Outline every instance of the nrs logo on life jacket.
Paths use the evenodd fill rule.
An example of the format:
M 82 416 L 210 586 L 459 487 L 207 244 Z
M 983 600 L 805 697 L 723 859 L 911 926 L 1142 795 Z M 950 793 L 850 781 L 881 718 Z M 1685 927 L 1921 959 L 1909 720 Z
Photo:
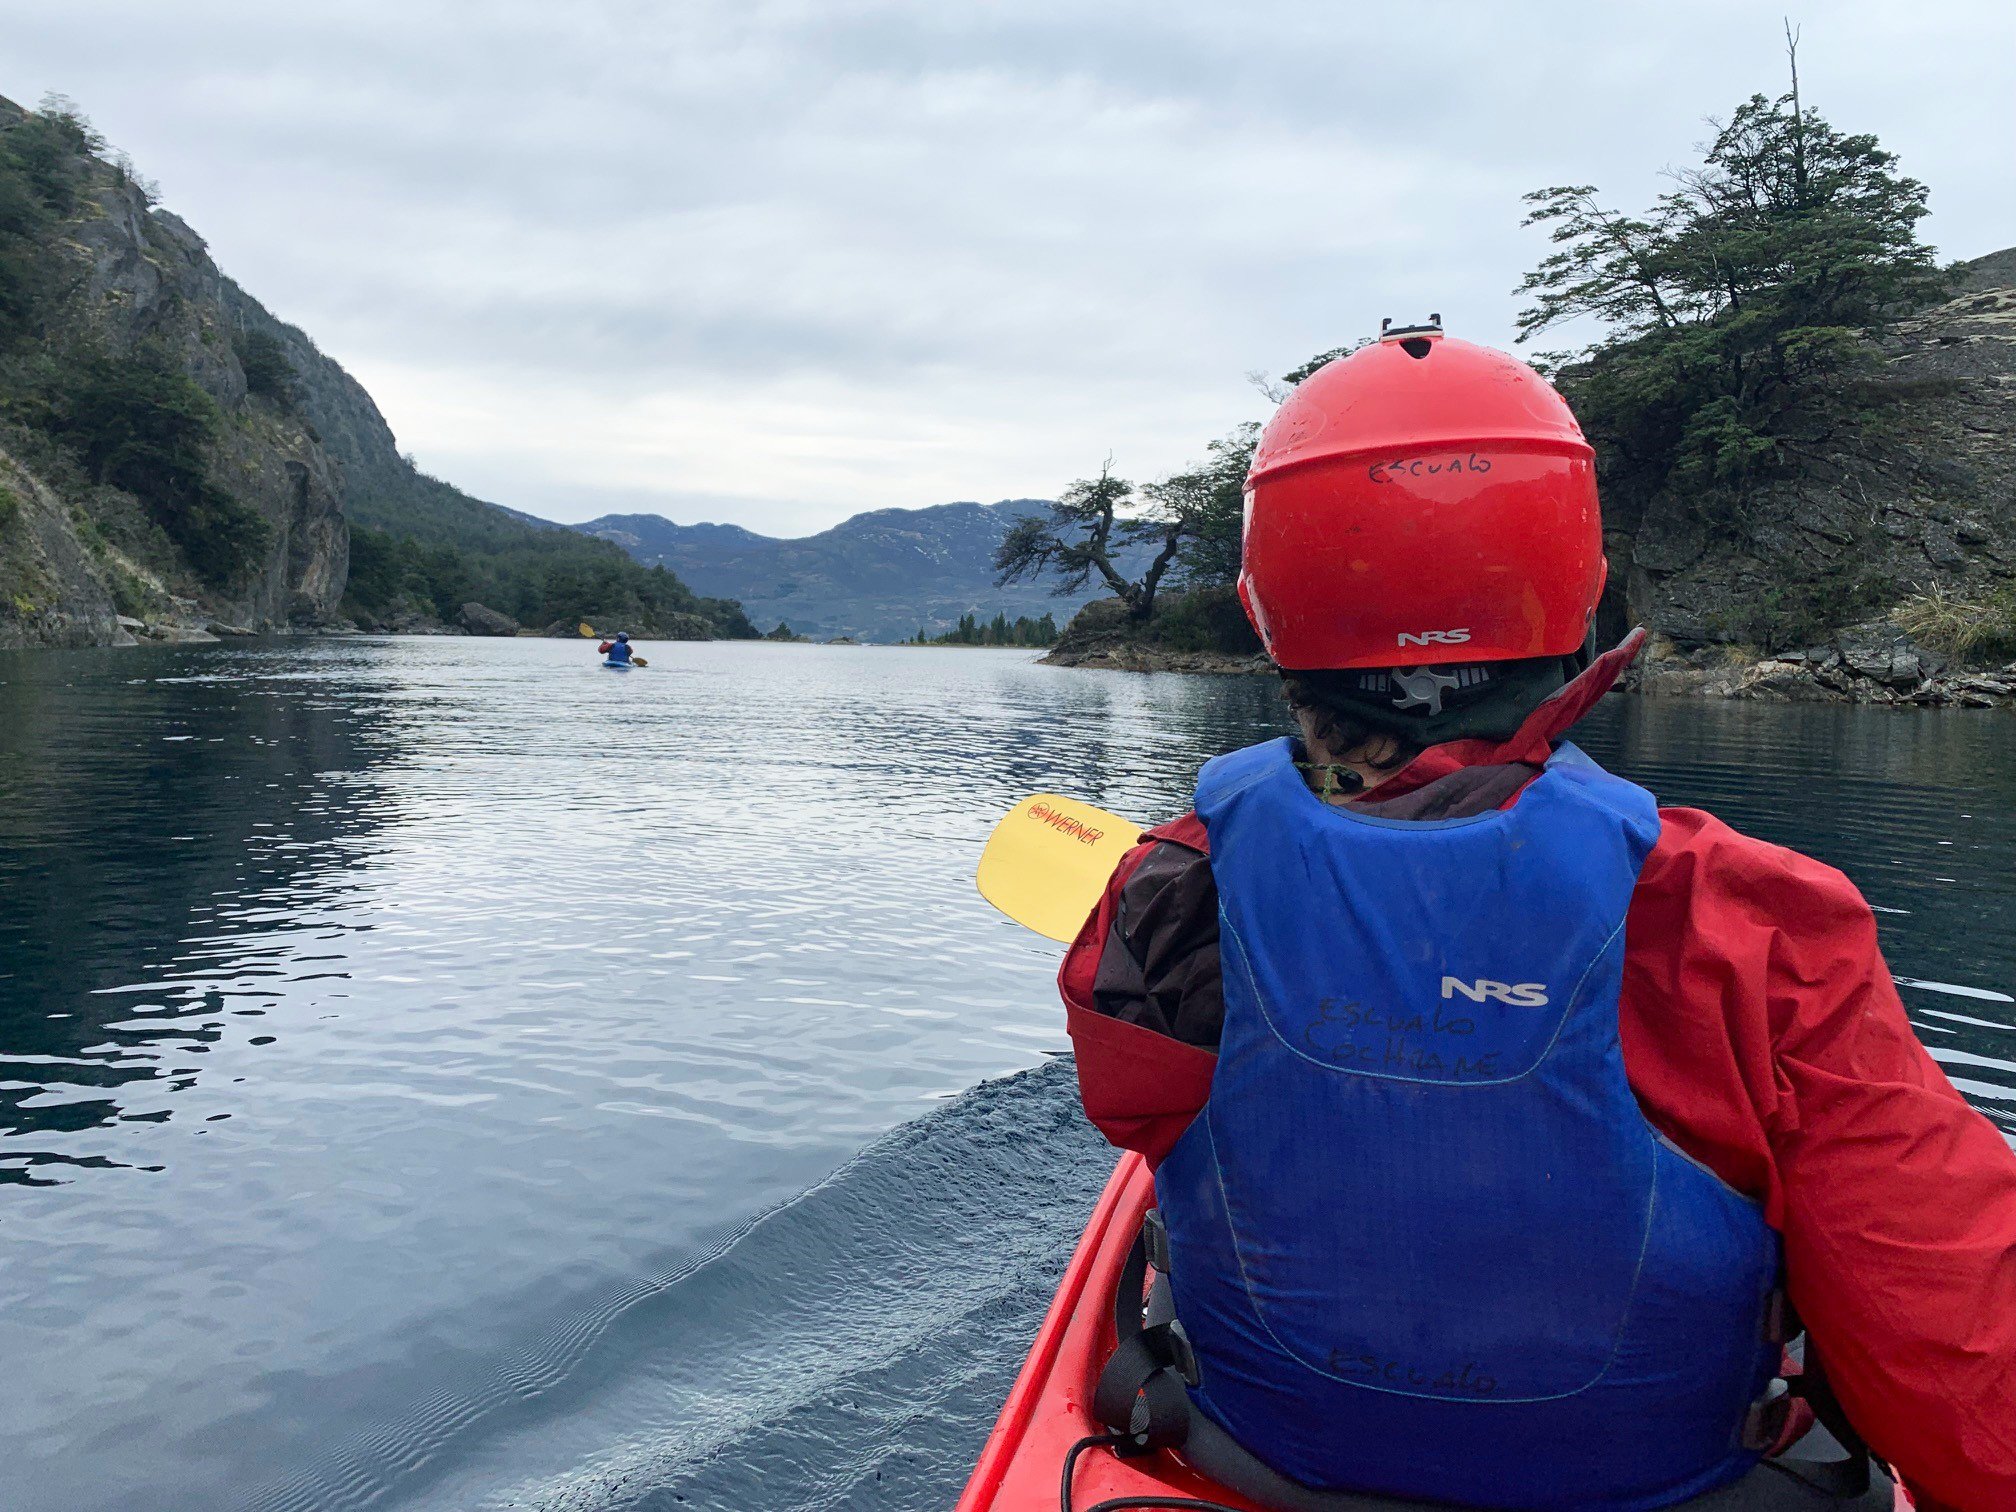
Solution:
M 1491 998 L 1515 1007 L 1543 1007 L 1549 1002 L 1544 983 L 1527 983 L 1511 984 L 1485 979 L 1469 982 L 1445 975 L 1441 984 L 1441 997 L 1447 1001 L 1459 993 L 1473 1002 L 1481 1003 Z

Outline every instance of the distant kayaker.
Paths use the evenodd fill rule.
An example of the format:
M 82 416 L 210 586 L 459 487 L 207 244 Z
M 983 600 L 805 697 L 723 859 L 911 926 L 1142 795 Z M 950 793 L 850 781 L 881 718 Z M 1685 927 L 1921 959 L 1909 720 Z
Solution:
M 627 632 L 619 632 L 611 639 L 603 642 L 598 649 L 608 661 L 618 665 L 628 665 L 632 660 L 632 650 Z
M 1791 1474 L 1754 1467 L 1798 1425 L 1779 1374 L 1796 1315 L 1833 1391 L 1797 1384 L 1897 1469 L 1927 1512 L 2016 1510 L 2016 1152 L 1954 1089 L 1914 1035 L 1880 951 L 1872 911 L 1843 874 L 1611 775 L 1562 739 L 1629 666 L 1643 632 L 1596 656 L 1591 628 L 1607 574 L 1591 449 L 1556 391 L 1516 359 L 1422 328 L 1394 332 L 1307 378 L 1264 431 L 1249 479 L 1240 596 L 1281 677 L 1300 735 L 1219 756 L 1199 775 L 1194 808 L 1128 854 L 1060 975 L 1086 1113 L 1111 1141 L 1152 1161 L 1176 1328 L 1137 1353 L 1185 1379 L 1189 1404 L 1247 1456 L 1302 1487 L 1488 1507 L 1654 1510 L 1739 1482 L 1742 1508 L 1825 1506 Z

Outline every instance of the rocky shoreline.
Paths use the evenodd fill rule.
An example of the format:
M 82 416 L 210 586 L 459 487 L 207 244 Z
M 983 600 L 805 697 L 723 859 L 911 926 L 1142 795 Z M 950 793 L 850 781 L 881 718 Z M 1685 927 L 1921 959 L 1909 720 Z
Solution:
M 1955 666 L 1889 623 L 1877 622 L 1840 630 L 1825 643 L 1801 650 L 1762 654 L 1743 648 L 1709 647 L 1684 651 L 1657 637 L 1625 679 L 1623 690 L 1651 697 L 1733 698 L 1765 702 L 1845 703 L 1906 708 L 2016 708 L 2016 661 L 1994 669 Z M 1046 665 L 1142 673 L 1165 672 L 1214 675 L 1265 675 L 1275 670 L 1265 655 L 1173 650 L 1155 646 L 1106 641 L 1095 645 L 1059 646 L 1039 660 Z
M 1264 653 L 1234 654 L 1212 651 L 1180 651 L 1159 647 L 1113 643 L 1093 646 L 1057 646 L 1038 660 L 1043 665 L 1145 673 L 1162 672 L 1214 675 L 1239 675 L 1272 674 L 1274 666 Z
M 1914 642 L 1905 631 L 1884 621 L 1839 630 L 1827 642 L 1808 648 L 1762 655 L 1717 647 L 1682 654 L 1664 643 L 1651 648 L 1629 675 L 1628 687 L 1647 696 L 1745 699 L 1764 702 L 1826 702 L 1916 708 L 2016 708 L 2016 662 L 1993 668 L 1954 666 L 1944 657 Z

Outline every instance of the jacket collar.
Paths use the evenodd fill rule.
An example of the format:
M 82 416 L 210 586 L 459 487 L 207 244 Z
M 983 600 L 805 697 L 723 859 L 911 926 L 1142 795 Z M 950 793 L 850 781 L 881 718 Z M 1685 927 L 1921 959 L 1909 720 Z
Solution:
M 1364 801 L 1379 802 L 1404 795 L 1465 767 L 1518 763 L 1538 767 L 1548 761 L 1556 741 L 1608 692 L 1639 653 L 1647 635 L 1643 628 L 1633 630 L 1618 646 L 1594 659 L 1583 672 L 1536 707 L 1514 735 L 1502 742 L 1481 738 L 1458 739 L 1425 749 L 1393 776 L 1370 791 Z

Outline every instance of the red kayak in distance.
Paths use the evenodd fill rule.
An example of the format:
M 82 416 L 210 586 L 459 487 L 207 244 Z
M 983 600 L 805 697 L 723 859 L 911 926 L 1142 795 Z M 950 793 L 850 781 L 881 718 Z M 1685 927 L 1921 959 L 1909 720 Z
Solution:
M 1100 1371 L 1116 1347 L 1113 1301 L 1132 1242 L 1155 1198 L 1152 1174 L 1139 1154 L 1124 1153 L 1098 1201 L 1024 1363 L 954 1512 L 1059 1512 L 1061 1474 L 1066 1455 L 1079 1440 L 1105 1432 L 1090 1408 Z M 1126 1461 L 1101 1448 L 1082 1454 L 1072 1481 L 1072 1508 L 1085 1512 L 1113 1498 L 1134 1506 L 1180 1512 L 1186 1498 L 1254 1512 L 1269 1510 L 1197 1472 L 1169 1449 Z M 1902 1486 L 1897 1488 L 1894 1512 L 1913 1512 Z

